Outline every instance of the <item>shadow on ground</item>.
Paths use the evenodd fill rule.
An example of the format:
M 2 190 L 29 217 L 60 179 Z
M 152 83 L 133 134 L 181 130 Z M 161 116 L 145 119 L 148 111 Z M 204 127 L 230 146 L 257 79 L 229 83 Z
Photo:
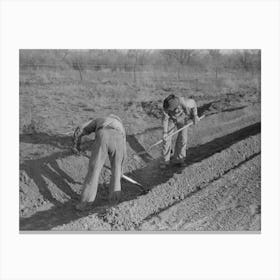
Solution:
M 61 135 L 54 135 L 46 133 L 40 132 L 39 133 L 29 134 L 21 134 L 19 139 L 21 143 L 40 144 L 44 144 L 53 146 L 61 149 L 66 148 L 72 145 L 72 140 L 71 136 Z
M 44 158 L 36 160 L 25 161 L 20 168 L 25 170 L 28 174 L 35 182 L 43 196 L 55 205 L 47 211 L 38 212 L 29 218 L 20 218 L 20 230 L 49 230 L 56 226 L 68 223 L 82 217 L 95 213 L 101 214 L 110 206 L 107 201 L 97 196 L 96 207 L 91 210 L 80 213 L 74 210 L 74 204 L 77 200 L 77 194 L 73 192 L 67 183 L 77 183 L 68 175 L 63 172 L 56 163 L 56 159 L 60 159 L 73 154 L 69 151 L 65 152 L 60 152 Z M 256 123 L 222 137 L 216 138 L 209 142 L 189 149 L 188 152 L 188 165 L 203 160 L 220 151 L 250 136 L 260 133 L 261 127 L 261 123 Z M 134 178 L 143 185 L 150 190 L 154 187 L 167 181 L 172 177 L 174 173 L 181 173 L 183 169 L 176 167 L 170 168 L 163 171 L 159 169 L 158 160 L 149 161 L 148 158 L 145 158 L 146 166 L 127 174 L 129 177 Z M 65 203 L 60 203 L 53 198 L 43 178 L 45 175 L 64 192 L 69 195 L 72 200 Z M 123 196 L 122 201 L 128 201 L 134 199 L 141 194 L 141 189 L 127 182 L 122 182 Z M 135 152 L 143 149 L 135 142 L 134 144 Z M 38 169 L 38 165 L 43 167 L 43 169 Z M 42 173 L 38 173 L 38 170 L 42 170 Z M 131 141 L 136 141 L 133 137 Z

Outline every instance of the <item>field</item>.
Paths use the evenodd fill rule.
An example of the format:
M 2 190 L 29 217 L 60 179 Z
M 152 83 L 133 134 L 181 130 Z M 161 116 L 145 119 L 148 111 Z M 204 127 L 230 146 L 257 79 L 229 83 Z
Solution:
M 188 71 L 187 77 L 179 79 L 176 75 L 164 72 L 136 72 L 137 81 L 135 83 L 135 73 L 112 71 L 84 70 L 80 80 L 79 71 L 57 68 L 53 69 L 25 67 L 20 69 L 20 148 L 19 203 L 20 230 L 87 231 L 261 231 L 261 112 L 260 95 L 256 77 L 250 73 L 238 71 L 221 73 L 217 79 L 211 74 Z M 102 172 L 96 202 L 93 208 L 85 212 L 77 212 L 74 207 L 78 200 L 87 169 L 88 159 L 94 135 L 86 136 L 83 141 L 83 154 L 78 156 L 71 153 L 71 134 L 77 125 L 95 117 L 112 113 L 122 118 L 127 134 L 128 159 L 125 165 L 125 174 L 142 184 L 146 190 L 145 194 L 138 186 L 122 180 L 122 199 L 116 206 L 108 203 L 108 187 L 110 171 L 105 168 Z M 161 138 L 161 108 L 162 100 L 171 93 L 193 97 L 197 101 L 200 115 L 204 114 L 205 118 L 196 126 L 189 128 L 188 166 L 184 168 L 173 168 L 163 171 L 159 169 L 160 146 L 141 156 L 132 156 L 146 149 Z

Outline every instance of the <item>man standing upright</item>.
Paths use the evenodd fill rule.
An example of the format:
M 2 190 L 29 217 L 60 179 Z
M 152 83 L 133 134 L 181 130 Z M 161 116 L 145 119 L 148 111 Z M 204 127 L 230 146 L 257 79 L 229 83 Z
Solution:
M 95 199 L 98 187 L 99 175 L 108 155 L 111 165 L 111 178 L 109 188 L 109 197 L 110 201 L 119 201 L 121 193 L 121 184 L 120 182 L 123 170 L 122 170 L 126 154 L 126 141 L 125 130 L 121 121 L 120 118 L 114 115 L 110 115 L 107 117 L 94 119 L 76 128 L 74 135 L 74 152 L 80 152 L 81 137 L 95 132 L 95 139 L 92 147 L 90 161 L 89 159 L 88 171 L 83 185 L 83 189 L 80 203 L 76 205 L 76 209 L 80 210 L 84 210 L 91 206 Z
M 197 107 L 196 102 L 192 99 L 182 97 L 178 97 L 172 94 L 164 99 L 163 106 L 163 115 L 162 119 L 163 131 L 163 142 L 162 153 L 163 159 L 160 164 L 160 168 L 166 168 L 170 162 L 171 148 L 171 137 L 166 139 L 166 136 L 176 130 L 181 128 L 187 124 L 188 120 L 193 120 L 195 125 L 199 120 L 197 113 Z M 177 164 L 183 166 L 185 162 L 186 155 L 187 141 L 187 127 L 178 133 L 176 142 L 174 154 L 171 161 L 172 164 Z

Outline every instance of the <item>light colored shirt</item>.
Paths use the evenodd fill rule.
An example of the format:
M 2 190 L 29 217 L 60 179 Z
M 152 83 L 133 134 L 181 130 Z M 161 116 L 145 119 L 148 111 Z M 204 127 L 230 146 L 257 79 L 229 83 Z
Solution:
M 163 131 L 164 134 L 168 133 L 168 129 L 169 121 L 176 123 L 183 118 L 185 123 L 190 119 L 194 119 L 193 120 L 197 117 L 197 105 L 194 99 L 185 98 L 183 97 L 179 97 L 180 106 L 182 107 L 182 113 L 177 116 L 173 116 L 168 113 L 169 112 L 164 109 L 163 110 L 163 115 L 162 119 Z
M 84 124 L 80 126 L 79 127 L 81 132 L 81 136 L 90 134 L 102 128 L 108 127 L 111 128 L 115 129 L 119 131 L 125 136 L 125 130 L 121 120 L 118 116 L 111 114 L 107 117 L 102 118 L 98 118 L 91 120 Z

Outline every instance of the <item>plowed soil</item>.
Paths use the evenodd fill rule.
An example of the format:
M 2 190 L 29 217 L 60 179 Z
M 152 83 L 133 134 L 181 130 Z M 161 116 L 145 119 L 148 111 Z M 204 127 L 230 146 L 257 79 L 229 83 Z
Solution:
M 198 98 L 199 114 L 207 116 L 196 126 L 189 128 L 189 142 L 187 164 L 185 168 L 173 167 L 163 171 L 159 169 L 160 146 L 140 156 L 134 154 L 143 151 L 161 138 L 160 113 L 160 100 L 145 102 L 126 103 L 118 112 L 111 110 L 122 117 L 127 131 L 128 158 L 125 167 L 125 174 L 143 185 L 147 192 L 143 193 L 141 188 L 122 179 L 122 200 L 116 205 L 110 205 L 108 201 L 108 186 L 110 171 L 104 168 L 102 172 L 96 201 L 91 210 L 78 213 L 73 207 L 78 202 L 87 168 L 88 160 L 94 135 L 87 137 L 83 140 L 83 154 L 78 156 L 71 153 L 71 137 L 60 131 L 68 129 L 69 125 L 61 125 L 61 129 L 52 123 L 47 123 L 41 131 L 36 125 L 22 128 L 20 139 L 20 203 L 19 207 L 20 223 L 20 230 L 91 231 L 230 231 L 259 231 L 261 227 L 261 210 L 260 161 L 261 147 L 260 136 L 261 128 L 260 105 L 246 95 L 228 94 L 213 100 Z M 53 126 L 52 130 L 45 128 Z

